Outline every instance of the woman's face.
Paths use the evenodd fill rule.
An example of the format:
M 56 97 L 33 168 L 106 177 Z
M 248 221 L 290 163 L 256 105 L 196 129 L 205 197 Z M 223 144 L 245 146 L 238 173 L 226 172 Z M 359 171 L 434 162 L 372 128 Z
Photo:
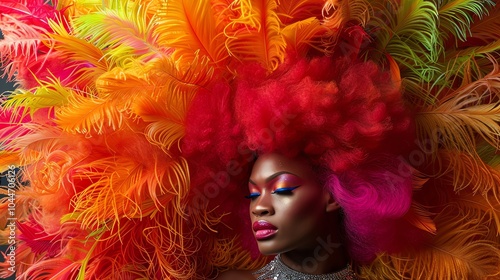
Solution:
M 338 208 L 328 192 L 319 185 L 309 165 L 302 161 L 289 159 L 279 154 L 272 153 L 260 156 L 253 167 L 249 182 L 250 213 L 254 235 L 261 253 L 267 255 L 288 252 L 294 250 L 306 250 L 316 246 L 318 237 L 323 234 L 331 212 Z

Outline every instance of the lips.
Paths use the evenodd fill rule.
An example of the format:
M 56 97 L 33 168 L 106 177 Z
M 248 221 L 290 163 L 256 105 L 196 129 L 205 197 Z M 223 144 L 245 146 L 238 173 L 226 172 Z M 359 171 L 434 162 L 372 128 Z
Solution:
M 255 238 L 258 240 L 263 240 L 268 239 L 275 235 L 277 231 L 277 227 L 276 227 L 272 224 L 266 221 L 260 220 L 262 221 L 257 221 L 253 223 L 253 229 L 255 233 Z

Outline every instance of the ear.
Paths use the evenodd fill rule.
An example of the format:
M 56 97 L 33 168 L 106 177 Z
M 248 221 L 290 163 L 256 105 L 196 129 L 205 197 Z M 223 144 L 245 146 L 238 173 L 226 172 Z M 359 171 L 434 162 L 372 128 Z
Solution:
M 325 198 L 327 202 L 326 205 L 326 212 L 333 212 L 341 208 L 340 207 L 340 206 L 331 193 L 327 191 L 325 191 Z

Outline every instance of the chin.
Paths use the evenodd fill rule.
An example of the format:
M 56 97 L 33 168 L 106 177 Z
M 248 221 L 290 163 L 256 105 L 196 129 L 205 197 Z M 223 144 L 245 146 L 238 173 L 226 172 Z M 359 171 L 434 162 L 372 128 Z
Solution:
M 274 240 L 265 240 L 263 241 L 257 241 L 259 250 L 262 255 L 267 255 L 265 256 L 271 255 L 275 255 L 289 251 L 290 249 L 286 246 L 281 245 L 277 244 L 272 244 L 276 242 L 271 242 Z

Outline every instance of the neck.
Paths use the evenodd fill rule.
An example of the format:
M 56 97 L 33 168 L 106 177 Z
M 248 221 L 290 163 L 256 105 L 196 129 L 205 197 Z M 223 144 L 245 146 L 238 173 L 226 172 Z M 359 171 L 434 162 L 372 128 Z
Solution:
M 283 263 L 292 269 L 307 274 L 312 274 L 316 275 L 321 274 L 326 274 L 338 271 L 344 269 L 347 265 L 349 261 L 345 248 L 340 243 L 325 237 L 324 239 L 318 239 L 318 244 L 314 249 L 306 250 L 295 250 L 280 254 Z

